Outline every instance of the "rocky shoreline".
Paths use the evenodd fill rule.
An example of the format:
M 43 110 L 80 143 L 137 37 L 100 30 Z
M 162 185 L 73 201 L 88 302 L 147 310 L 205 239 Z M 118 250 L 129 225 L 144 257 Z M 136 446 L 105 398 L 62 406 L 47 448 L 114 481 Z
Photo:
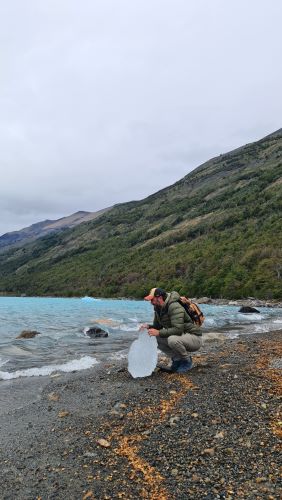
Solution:
M 1 430 L 0 457 L 1 469 L 0 496 L 2 500 L 63 499 L 132 499 L 143 498 L 152 500 L 201 499 L 263 499 L 274 500 L 280 497 L 279 471 L 281 428 L 281 402 L 282 330 L 265 334 L 246 335 L 236 339 L 206 344 L 200 353 L 194 356 L 195 367 L 186 375 L 172 375 L 156 370 L 151 377 L 135 380 L 130 377 L 123 362 L 108 363 L 82 372 L 35 378 L 31 380 L 18 379 L 0 384 L 0 396 L 9 393 L 13 404 L 2 408 L 0 419 Z
M 259 307 L 276 308 L 282 308 L 282 301 L 265 300 L 261 300 L 253 298 L 233 300 L 225 299 L 214 299 L 207 297 L 201 297 L 191 299 L 199 304 L 222 305 L 226 305 L 242 307 L 242 306 L 255 308 Z

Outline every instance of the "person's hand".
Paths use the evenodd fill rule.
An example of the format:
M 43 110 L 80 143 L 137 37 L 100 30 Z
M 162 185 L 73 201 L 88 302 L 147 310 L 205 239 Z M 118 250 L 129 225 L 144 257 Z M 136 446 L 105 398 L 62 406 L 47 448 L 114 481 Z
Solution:
M 149 336 L 159 336 L 159 330 L 153 328 L 149 328 L 148 331 Z
M 142 330 L 150 328 L 149 327 L 149 325 L 147 324 L 141 324 L 139 328 L 139 331 L 143 331 Z

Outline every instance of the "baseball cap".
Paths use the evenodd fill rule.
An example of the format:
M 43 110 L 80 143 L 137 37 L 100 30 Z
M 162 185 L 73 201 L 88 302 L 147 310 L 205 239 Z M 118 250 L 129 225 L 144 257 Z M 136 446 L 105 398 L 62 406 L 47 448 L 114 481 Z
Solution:
M 144 300 L 151 301 L 154 297 L 158 297 L 163 296 L 165 292 L 160 288 L 152 288 L 147 296 L 144 297 Z

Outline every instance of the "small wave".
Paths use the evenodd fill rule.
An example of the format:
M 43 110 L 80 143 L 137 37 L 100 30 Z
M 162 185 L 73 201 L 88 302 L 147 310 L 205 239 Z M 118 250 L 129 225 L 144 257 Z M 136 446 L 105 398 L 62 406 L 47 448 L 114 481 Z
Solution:
M 233 333 L 229 333 L 227 334 L 228 338 L 233 339 L 234 339 L 238 338 L 241 334 L 241 332 L 235 333 L 237 332 L 231 332 Z
M 113 328 L 115 329 L 119 329 L 121 331 L 128 332 L 135 331 L 139 331 L 140 324 L 130 323 L 122 323 L 124 324 L 120 324 L 118 328 Z
M 217 323 L 216 319 L 210 318 L 206 318 L 204 322 L 204 326 L 207 327 L 215 326 Z
M 278 324 L 282 324 L 282 319 L 276 319 L 278 320 L 274 320 L 273 323 Z
M 0 358 L 0 367 L 3 366 L 8 363 L 8 360 L 5 360 Z
M 267 324 L 258 325 L 254 325 L 254 332 L 257 333 L 262 333 L 271 331 L 273 329 L 271 323 L 265 323 Z
M 127 358 L 128 356 L 128 352 L 121 351 L 123 352 L 117 352 L 113 354 L 110 355 L 108 359 L 111 360 L 122 360 Z
M 135 327 L 136 326 L 124 326 L 120 328 L 121 331 L 128 332 L 138 332 L 139 330 L 139 326 Z
M 31 368 L 23 370 L 18 370 L 14 372 L 6 372 L 0 371 L 0 380 L 8 380 L 22 377 L 45 376 L 49 375 L 54 372 L 59 371 L 65 372 L 78 371 L 90 368 L 99 362 L 94 357 L 86 356 L 80 359 L 75 359 L 60 365 L 48 365 L 38 368 Z
M 263 315 L 254 313 L 248 314 L 239 313 L 240 321 L 243 318 L 248 321 L 252 322 L 253 321 L 260 321 L 265 319 L 265 317 Z

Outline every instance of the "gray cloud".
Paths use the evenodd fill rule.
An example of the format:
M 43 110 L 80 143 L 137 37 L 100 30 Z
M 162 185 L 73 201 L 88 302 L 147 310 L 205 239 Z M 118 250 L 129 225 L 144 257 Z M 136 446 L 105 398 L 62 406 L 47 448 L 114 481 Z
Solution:
M 132 2 L 128 0 L 62 0 L 45 2 L 12 0 L 0 8 L 0 58 L 1 70 L 0 97 L 0 162 L 1 174 L 0 197 L 0 234 L 48 218 L 57 218 L 79 210 L 97 210 L 115 203 L 144 197 L 176 181 L 198 165 L 211 157 L 257 139 L 281 127 L 281 23 L 282 6 L 279 0 L 224 1 L 150 0 Z

